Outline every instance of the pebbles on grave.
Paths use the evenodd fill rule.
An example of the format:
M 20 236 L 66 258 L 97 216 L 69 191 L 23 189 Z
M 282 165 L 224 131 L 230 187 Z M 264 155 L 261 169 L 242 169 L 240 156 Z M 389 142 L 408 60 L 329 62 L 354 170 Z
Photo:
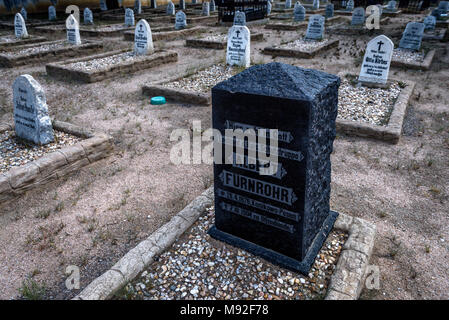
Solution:
M 328 40 L 324 39 L 320 41 L 315 41 L 300 39 L 287 43 L 275 47 L 277 48 L 290 49 L 297 49 L 303 51 L 311 51 L 322 46 Z
M 214 212 L 211 208 L 206 216 L 200 217 L 191 230 L 177 242 L 133 282 L 127 285 L 125 289 L 127 298 L 136 299 L 252 299 L 308 299 L 321 298 L 325 295 L 330 277 L 334 269 L 342 247 L 347 237 L 345 233 L 337 231 L 333 231 L 320 251 L 308 277 L 274 266 L 251 254 L 220 242 L 211 239 L 207 232 L 214 222 Z
M 67 146 L 73 145 L 82 140 L 80 138 L 70 134 L 59 131 L 54 131 L 55 138 L 54 142 L 42 146 L 30 144 L 24 144 L 16 139 L 14 131 L 6 131 L 1 133 L 0 134 L 0 173 L 3 173 L 14 167 L 23 165 L 27 163 L 35 160 L 44 155 Z
M 209 35 L 201 38 L 200 40 L 208 41 L 219 42 L 227 41 L 227 35 L 223 34 L 219 34 L 221 35 Z
M 393 50 L 392 59 L 397 60 L 399 60 L 407 62 L 423 62 L 425 56 L 424 52 L 418 52 L 409 50 L 405 50 L 398 48 Z
M 102 69 L 110 65 L 118 64 L 126 61 L 141 60 L 145 59 L 145 56 L 139 56 L 132 52 L 127 52 L 105 57 L 82 61 L 69 64 L 71 68 L 79 70 L 84 70 L 89 71 Z
M 64 41 L 61 41 L 61 42 L 49 44 L 44 44 L 20 50 L 15 50 L 8 53 L 6 53 L 10 56 L 12 56 L 20 54 L 31 54 L 53 50 L 65 47 L 70 46 L 70 44 Z
M 397 82 L 393 82 L 389 88 L 372 88 L 361 86 L 354 86 L 348 79 L 343 79 L 339 88 L 338 117 L 343 119 L 366 122 L 377 125 L 382 125 L 386 124 L 394 104 L 401 90 L 399 85 Z

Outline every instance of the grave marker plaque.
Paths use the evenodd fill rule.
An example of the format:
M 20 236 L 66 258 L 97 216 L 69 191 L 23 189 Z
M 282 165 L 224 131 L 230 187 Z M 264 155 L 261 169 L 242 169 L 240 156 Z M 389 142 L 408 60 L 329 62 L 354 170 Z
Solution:
M 176 30 L 183 29 L 187 27 L 186 16 L 184 12 L 183 11 L 179 11 L 176 13 L 175 22 L 175 28 Z
M 145 19 L 141 19 L 136 25 L 135 31 L 134 52 L 138 55 L 145 55 L 153 53 L 154 51 L 152 36 L 150 25 L 148 23 Z
M 371 40 L 367 45 L 359 76 L 359 81 L 361 82 L 379 84 L 386 84 L 388 79 L 389 70 L 394 46 L 393 42 L 389 38 L 384 35 L 380 35 Z
M 28 37 L 27 29 L 26 26 L 25 21 L 20 13 L 18 13 L 15 15 L 14 22 L 14 26 L 15 34 L 16 38 L 20 38 L 19 39 Z
M 423 23 L 415 22 L 409 22 L 406 26 L 401 39 L 399 45 L 400 48 L 405 49 L 416 51 L 420 50 L 424 29 L 424 25 Z
M 304 21 L 306 16 L 306 9 L 301 5 L 299 1 L 295 3 L 293 17 L 294 17 L 294 21 L 299 22 Z
M 309 21 L 308 26 L 306 32 L 305 40 L 321 40 L 323 39 L 325 18 L 323 16 L 316 14 L 317 15 L 312 15 L 309 17 Z
M 93 24 L 93 15 L 92 11 L 88 8 L 86 7 L 83 12 L 83 16 L 84 24 Z
M 260 171 L 246 165 L 214 163 L 215 225 L 208 231 L 212 237 L 243 249 L 284 267 L 307 274 L 317 254 L 332 228 L 338 213 L 329 210 L 331 167 L 330 157 L 336 132 L 337 103 L 340 80 L 337 76 L 314 70 L 306 69 L 280 63 L 254 66 L 212 88 L 212 108 L 213 128 L 219 130 L 224 138 L 226 129 L 252 129 L 258 134 L 264 128 L 270 131 L 277 128 L 278 171 L 273 175 L 261 175 Z M 258 140 L 258 148 L 265 149 L 267 142 Z M 246 150 L 250 144 L 244 144 Z
M 48 9 L 48 16 L 50 21 L 52 21 L 56 20 L 56 11 L 54 6 L 49 6 Z
M 249 29 L 245 26 L 235 25 L 230 28 L 228 33 L 227 42 L 226 63 L 231 66 L 234 65 L 241 66 L 246 68 L 250 66 L 250 33 Z
M 128 8 L 126 8 L 125 11 L 125 26 L 134 26 L 135 24 L 134 11 L 132 9 Z
M 81 43 L 79 30 L 79 26 L 78 22 L 75 17 L 71 14 L 70 14 L 68 18 L 66 20 L 67 40 L 70 44 L 75 45 L 80 45 Z
M 364 25 L 365 23 L 365 9 L 361 7 L 358 7 L 353 10 L 351 25 Z
M 423 24 L 424 22 L 424 29 L 427 30 L 432 31 L 430 30 L 435 30 L 436 24 L 436 18 L 433 16 L 430 15 L 425 18 Z
M 48 114 L 48 108 L 46 102 L 45 94 L 42 88 L 36 80 L 30 75 L 27 74 L 19 76 L 14 82 L 13 89 L 15 133 L 18 137 L 40 145 L 48 144 L 54 140 L 54 135 L 51 120 Z

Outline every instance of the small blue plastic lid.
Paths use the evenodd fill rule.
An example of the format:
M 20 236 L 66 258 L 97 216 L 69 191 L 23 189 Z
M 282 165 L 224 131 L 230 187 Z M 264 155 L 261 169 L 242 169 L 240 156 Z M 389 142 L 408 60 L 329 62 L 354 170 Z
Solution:
M 166 101 L 165 97 L 161 96 L 155 96 L 157 97 L 152 97 L 150 101 L 151 104 L 154 105 L 162 105 L 166 103 Z

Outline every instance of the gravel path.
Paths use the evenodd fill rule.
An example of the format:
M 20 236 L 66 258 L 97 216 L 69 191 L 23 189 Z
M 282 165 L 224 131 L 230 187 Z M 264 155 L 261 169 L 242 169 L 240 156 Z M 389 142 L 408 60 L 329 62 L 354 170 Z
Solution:
M 130 51 L 131 52 L 127 52 L 100 58 L 68 64 L 72 68 L 74 69 L 87 71 L 103 69 L 111 65 L 118 64 L 125 61 L 140 60 L 144 59 L 147 56 L 137 56 L 134 52 Z
M 6 131 L 0 134 L 0 173 L 3 173 L 14 167 L 20 166 L 35 160 L 44 155 L 67 146 L 73 145 L 82 140 L 81 138 L 59 131 L 54 131 L 55 137 L 55 141 L 44 146 L 32 145 L 26 145 L 16 140 L 14 131 Z
M 423 51 L 417 52 L 408 50 L 404 50 L 398 48 L 393 50 L 393 52 L 392 59 L 397 60 L 399 60 L 407 62 L 422 62 L 424 59 L 425 55 Z
M 307 40 L 301 39 L 299 39 L 294 41 L 276 46 L 276 48 L 291 49 L 297 49 L 301 51 L 311 51 L 315 49 L 323 46 L 329 40 L 325 39 L 324 39 L 320 41 Z
M 348 79 L 343 79 L 339 88 L 338 117 L 343 119 L 366 122 L 377 125 L 386 125 L 387 123 L 394 104 L 401 90 L 399 84 L 395 81 L 388 89 L 378 88 L 358 87 L 353 85 Z
M 126 286 L 119 298 L 156 300 L 187 299 L 255 299 L 259 300 L 288 299 L 296 300 L 313 299 L 321 299 L 325 296 L 329 280 L 334 269 L 343 245 L 347 237 L 345 233 L 333 230 L 322 248 L 308 276 L 304 276 L 273 265 L 247 252 L 212 239 L 207 233 L 214 222 L 214 211 L 212 207 L 205 216 L 200 217 L 198 222 L 191 229 L 154 263 L 131 283 Z

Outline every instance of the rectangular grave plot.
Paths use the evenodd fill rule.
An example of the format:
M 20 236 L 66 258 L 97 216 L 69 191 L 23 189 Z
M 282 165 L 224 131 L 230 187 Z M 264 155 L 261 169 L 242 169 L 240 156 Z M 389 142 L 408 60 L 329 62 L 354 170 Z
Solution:
M 391 61 L 391 67 L 420 70 L 426 71 L 429 70 L 435 55 L 436 51 L 437 50 L 429 50 L 425 55 L 424 59 L 421 61 L 406 61 L 397 59 L 393 56 L 392 60 Z
M 217 22 L 218 20 L 218 16 L 216 15 L 211 15 L 209 16 L 187 16 L 187 18 L 186 20 L 188 25 L 195 25 L 200 24 Z M 175 19 L 173 16 L 170 20 L 170 22 L 174 24 L 175 23 Z
M 422 41 L 433 42 L 437 42 L 439 41 L 444 42 L 448 40 L 448 31 L 447 29 L 437 28 L 436 29 L 430 32 L 428 31 L 424 31 Z
M 53 25 L 57 24 L 61 24 L 61 21 L 35 20 L 27 20 L 26 22 L 26 26 L 28 31 L 32 30 L 37 27 Z M 0 21 L 0 29 L 9 30 L 14 30 L 14 24 L 13 19 L 10 21 Z
M 265 29 L 275 30 L 292 31 L 301 30 L 307 28 L 307 22 L 300 22 L 298 23 L 269 23 L 265 25 Z
M 125 31 L 129 31 L 134 29 L 136 27 L 129 27 L 122 24 L 113 24 L 109 25 L 104 25 L 96 27 L 92 26 L 85 26 L 81 25 L 80 28 L 80 34 L 81 36 L 92 37 L 118 37 L 122 35 Z
M 75 67 L 71 64 L 78 63 L 85 63 L 88 65 L 90 61 L 97 59 L 113 59 L 115 56 L 133 52 L 127 49 L 126 49 L 75 59 L 68 60 L 58 63 L 46 64 L 46 70 L 47 74 L 52 77 L 59 80 L 68 81 L 72 80 L 85 83 L 91 83 L 134 73 L 138 71 L 155 67 L 160 65 L 179 61 L 177 52 L 161 50 L 149 55 L 143 56 L 134 56 L 134 59 L 122 61 L 115 63 L 105 63 L 104 66 L 89 70 Z
M 201 39 L 186 39 L 186 41 L 185 45 L 188 47 L 200 48 L 213 49 L 225 49 L 227 45 L 226 35 L 224 35 L 225 40 L 221 40 L 219 39 L 215 40 Z M 250 38 L 251 36 L 251 41 L 254 42 L 263 41 L 263 33 L 257 32 L 259 33 L 251 33 Z
M 0 36 L 0 52 L 2 49 L 29 44 L 33 44 L 48 41 L 45 37 L 39 36 L 29 36 L 28 38 L 18 39 L 12 39 L 14 36 L 12 35 L 10 40 L 6 41 L 2 41 L 2 36 Z
M 184 38 L 184 37 L 203 33 L 201 32 L 206 32 L 207 28 L 200 26 L 192 26 L 185 29 L 175 30 L 173 26 L 172 31 L 168 31 L 154 32 L 152 29 L 152 35 L 153 41 L 162 41 L 160 40 L 169 41 Z M 129 41 L 134 41 L 134 30 L 129 31 L 125 31 L 123 34 L 124 36 L 124 40 Z
M 275 47 L 267 47 L 263 49 L 263 54 L 270 55 L 274 57 L 279 56 L 287 57 L 304 58 L 310 59 L 321 53 L 325 51 L 331 50 L 339 45 L 339 40 L 326 40 L 317 47 L 308 51 L 300 49 L 289 48 Z
M 52 25 L 35 27 L 34 29 L 36 33 L 47 35 L 53 35 L 57 34 L 60 35 L 65 33 L 66 31 L 65 24 L 59 24 L 55 25 Z
M 402 12 L 402 10 L 390 11 L 384 9 L 382 13 L 382 16 L 391 17 L 395 17 L 399 16 Z
M 36 44 L 25 45 L 16 47 L 9 51 L 0 53 L 0 67 L 11 68 L 17 66 L 30 65 L 47 62 L 51 60 L 57 61 L 69 58 L 84 56 L 101 51 L 103 48 L 103 43 L 95 41 L 86 41 L 78 46 L 68 44 L 65 40 L 59 40 L 57 41 L 43 42 Z M 50 47 L 47 49 L 39 50 L 20 53 L 21 50 L 27 50 L 33 48 L 39 48 L 40 46 L 55 45 L 59 44 L 64 44 L 63 46 L 54 48 Z

